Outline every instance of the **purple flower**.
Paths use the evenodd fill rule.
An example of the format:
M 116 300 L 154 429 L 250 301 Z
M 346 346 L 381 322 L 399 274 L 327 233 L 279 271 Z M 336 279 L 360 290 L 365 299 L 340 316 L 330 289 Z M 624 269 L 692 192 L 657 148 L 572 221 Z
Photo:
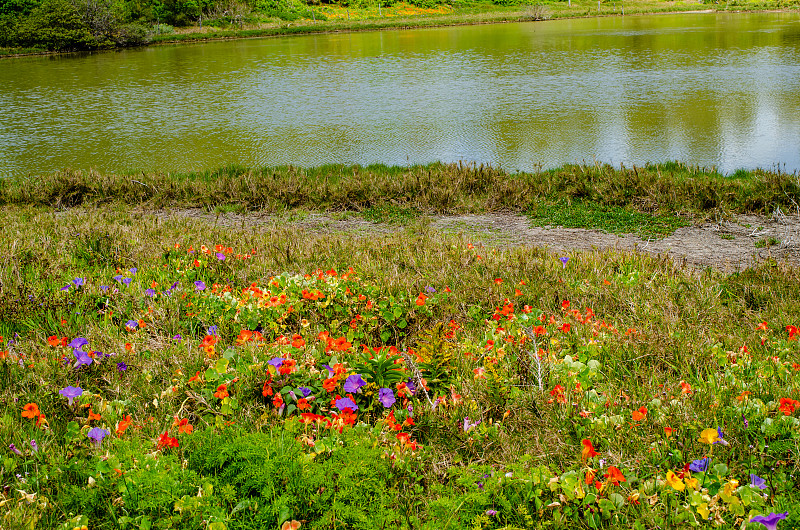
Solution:
M 486 511 L 485 514 L 489 516 L 494 516 L 498 513 L 496 510 L 490 509 Z
M 568 262 L 570 258 L 568 257 L 560 257 L 559 259 L 562 263 L 562 268 L 566 268 L 567 262 Z
M 132 268 L 128 271 L 133 275 L 135 275 L 137 273 L 138 269 L 136 268 Z
M 427 286 L 423 289 L 427 292 L 431 293 L 435 293 L 436 291 L 436 289 L 431 286 Z
M 366 385 L 366 380 L 365 382 L 360 374 L 353 374 L 348 377 L 345 382 L 343 388 L 346 393 L 356 393 L 360 392 L 360 388 Z
M 483 490 L 484 488 L 484 483 L 480 481 L 477 481 L 476 484 L 479 489 Z
M 382 405 L 386 408 L 390 408 L 396 401 L 393 391 L 389 388 L 380 388 L 378 394 L 378 398 Z
M 217 335 L 218 333 L 218 327 L 217 325 L 213 325 L 209 327 L 207 333 L 209 335 Z
M 173 291 L 178 287 L 179 283 L 179 281 L 176 281 L 170 286 L 169 291 Z
M 85 352 L 79 348 L 74 348 L 73 353 L 76 358 L 76 362 L 72 367 L 77 368 L 83 365 L 91 365 L 93 361 L 91 357 Z
M 180 334 L 176 334 L 176 335 L 172 337 L 172 339 L 180 343 L 182 339 L 182 336 Z
M 100 289 L 104 292 L 108 290 L 109 288 L 109 286 L 105 285 L 100 285 Z
M 406 385 L 408 389 L 411 394 L 415 394 L 416 392 L 416 385 L 413 379 L 411 378 L 410 378 L 406 381 Z
M 138 322 L 133 320 L 130 320 L 126 322 L 125 327 L 130 331 L 132 331 L 138 327 Z
M 327 369 L 329 373 L 329 376 L 332 376 L 334 372 L 334 370 L 328 365 L 321 365 L 323 369 L 324 368 Z
M 9 449 L 13 452 L 19 456 L 22 456 L 23 453 L 16 447 L 14 443 L 12 443 L 9 445 Z
M 284 359 L 280 357 L 276 357 L 267 362 L 269 363 L 268 364 L 272 366 L 277 370 L 281 367 L 284 361 Z
M 718 426 L 717 430 L 719 439 L 713 443 L 716 444 L 721 444 L 725 446 L 729 446 L 728 442 L 723 439 L 723 434 L 722 430 Z
M 127 286 L 129 286 L 132 281 L 132 278 L 124 278 L 120 281 Z
M 75 278 L 72 283 L 76 288 L 78 288 L 84 285 L 85 285 L 85 278 Z
M 68 291 L 70 289 L 71 285 L 72 284 L 68 284 L 60 288 L 60 291 Z
M 195 287 L 197 291 L 202 291 L 206 289 L 206 285 L 203 281 L 199 280 L 198 280 L 194 282 Z
M 306 387 L 299 387 L 298 389 L 303 395 L 303 397 L 308 397 L 311 393 L 312 392 L 310 388 Z
M 154 297 L 156 293 L 157 292 L 153 289 L 151 288 L 144 290 L 144 294 L 150 297 Z
M 226 259 L 225 255 L 221 253 L 216 253 L 215 255 L 218 260 L 223 261 Z
M 128 367 L 126 363 L 124 362 L 118 362 L 117 364 L 117 368 L 119 372 L 123 372 L 127 370 Z
M 39 449 L 37 443 L 33 438 L 31 441 L 30 439 L 30 444 L 33 451 L 34 452 L 38 452 Z
M 59 394 L 67 398 L 68 398 L 68 403 L 71 407 L 75 398 L 79 397 L 83 394 L 83 390 L 79 387 L 72 386 L 68 386 L 59 391 Z
M 89 344 L 87 343 L 89 343 L 87 339 L 80 337 L 76 337 L 67 345 L 73 349 L 77 349 Z
M 767 516 L 757 516 L 750 519 L 750 522 L 755 522 L 760 523 L 765 526 L 769 530 L 776 530 L 778 522 L 784 519 L 788 516 L 788 512 L 784 512 L 779 514 L 771 513 Z
M 95 445 L 95 447 L 99 448 L 104 438 L 111 433 L 108 430 L 99 428 L 98 427 L 94 427 L 87 433 L 87 437 L 91 439 Z
M 762 490 L 767 489 L 766 480 L 754 474 L 750 474 L 751 482 L 751 486 L 758 489 Z
M 121 281 L 125 278 L 121 275 L 117 275 L 113 277 L 114 280 L 118 282 L 123 282 Z
M 481 423 L 481 420 L 477 420 L 476 422 L 470 422 L 470 418 L 469 417 L 465 417 L 463 423 L 463 428 L 464 432 L 468 432 L 474 428 Z
M 340 411 L 344 411 L 345 409 L 349 409 L 352 411 L 358 410 L 358 406 L 349 398 L 341 398 L 335 401 L 335 405 Z
M 702 459 L 694 460 L 689 467 L 690 471 L 695 472 L 703 472 L 707 469 L 709 462 L 709 458 L 704 458 Z

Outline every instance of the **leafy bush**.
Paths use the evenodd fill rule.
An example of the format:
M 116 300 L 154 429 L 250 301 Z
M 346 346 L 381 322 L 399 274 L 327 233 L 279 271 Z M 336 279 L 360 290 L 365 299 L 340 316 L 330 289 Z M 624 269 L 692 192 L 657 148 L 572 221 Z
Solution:
M 20 25 L 18 32 L 18 40 L 20 44 L 27 46 L 42 46 L 48 49 L 57 51 L 85 49 L 94 47 L 96 42 L 82 18 L 77 8 L 68 0 L 44 0 L 41 4 L 32 10 L 28 16 Z

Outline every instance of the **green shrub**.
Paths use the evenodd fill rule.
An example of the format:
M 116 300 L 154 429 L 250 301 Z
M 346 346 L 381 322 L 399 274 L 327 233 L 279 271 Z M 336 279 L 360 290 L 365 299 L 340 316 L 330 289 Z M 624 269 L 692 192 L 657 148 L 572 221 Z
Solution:
M 50 50 L 58 51 L 88 49 L 94 47 L 96 43 L 88 28 L 84 23 L 78 10 L 69 0 L 45 0 L 42 4 L 33 9 L 18 29 L 18 40 L 20 44 L 27 46 L 42 46 Z

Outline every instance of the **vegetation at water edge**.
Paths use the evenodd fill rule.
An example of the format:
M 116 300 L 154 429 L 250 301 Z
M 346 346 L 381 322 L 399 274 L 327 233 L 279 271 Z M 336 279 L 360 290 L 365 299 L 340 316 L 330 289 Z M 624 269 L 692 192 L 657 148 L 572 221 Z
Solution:
M 652 12 L 697 10 L 698 3 L 680 0 L 549 0 L 533 3 L 521 0 L 404 0 L 336 0 L 325 2 L 317 0 L 86 0 L 0 0 L 0 55 L 50 51 L 90 50 L 142 45 L 147 43 L 215 38 L 239 38 L 302 33 L 530 20 L 564 17 L 612 15 Z M 800 0 L 732 0 L 725 2 L 703 0 L 706 8 L 732 10 L 793 9 L 800 5 Z

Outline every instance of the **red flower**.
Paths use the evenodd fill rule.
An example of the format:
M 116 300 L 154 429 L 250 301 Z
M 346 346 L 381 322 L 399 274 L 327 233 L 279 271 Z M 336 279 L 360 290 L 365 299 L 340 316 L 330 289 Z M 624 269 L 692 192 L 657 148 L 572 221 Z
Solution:
M 220 399 L 224 399 L 224 398 L 229 396 L 229 392 L 227 390 L 227 384 L 223 384 L 219 385 L 215 393 L 214 392 L 214 396 Z
M 424 306 L 427 298 L 426 294 L 420 293 L 418 297 L 415 302 L 417 306 Z
M 627 482 L 625 477 L 617 467 L 611 466 L 608 473 L 604 475 L 607 479 L 607 482 L 611 484 L 617 485 L 621 482 Z
M 159 437 L 158 444 L 158 448 L 161 449 L 169 447 L 173 447 L 177 448 L 179 445 L 177 438 L 173 438 L 169 437 L 168 431 L 166 431 Z
M 782 412 L 786 415 L 792 415 L 796 409 L 796 408 L 800 406 L 800 401 L 794 400 L 790 398 L 780 398 L 780 405 L 778 410 Z
M 643 420 L 646 416 L 648 411 L 646 407 L 642 406 L 637 410 L 632 412 L 632 417 L 633 421 L 637 422 Z
M 132 420 L 130 415 L 126 415 L 123 419 L 119 421 L 116 430 L 117 435 L 120 436 L 126 431 L 128 427 L 132 424 Z
M 583 439 L 582 441 L 583 447 L 581 452 L 582 460 L 586 460 L 593 457 L 598 456 L 598 454 L 595 450 L 592 443 L 589 439 Z

